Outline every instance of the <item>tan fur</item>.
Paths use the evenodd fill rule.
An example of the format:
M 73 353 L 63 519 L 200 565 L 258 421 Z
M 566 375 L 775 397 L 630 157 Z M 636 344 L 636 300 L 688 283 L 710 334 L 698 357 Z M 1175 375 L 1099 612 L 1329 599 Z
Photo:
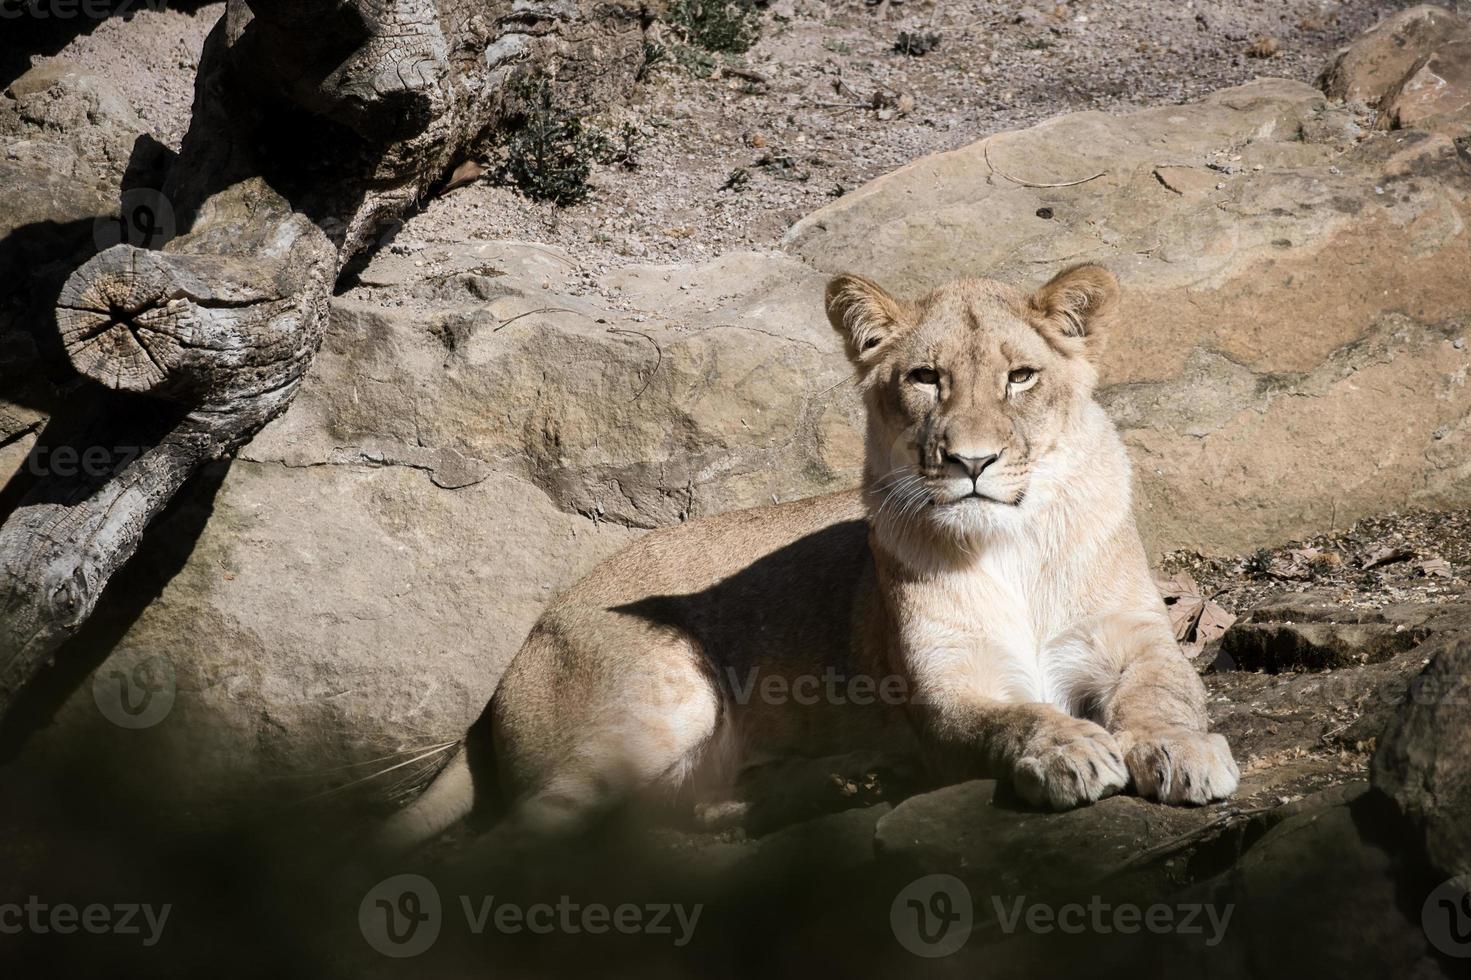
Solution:
M 494 771 L 471 771 L 509 804 L 513 824 L 540 831 L 572 828 L 635 793 L 712 795 L 737 766 L 767 756 L 830 754 L 868 747 L 917 750 L 942 779 L 991 773 L 1010 780 L 1027 801 L 1055 809 L 1083 804 L 1126 788 L 1167 803 L 1202 803 L 1231 794 L 1239 776 L 1225 739 L 1207 732 L 1203 685 L 1176 645 L 1131 517 L 1129 463 L 1115 430 L 1093 399 L 1096 355 L 1118 303 L 1116 280 L 1100 266 L 1067 269 L 1030 296 L 988 280 L 958 280 L 914 301 L 895 299 L 867 278 L 839 276 L 827 290 L 827 311 L 855 366 L 868 417 L 864 489 L 718 516 L 650 534 L 606 562 L 550 605 L 507 670 L 480 727 L 494 747 Z M 397 822 L 418 834 L 460 811 L 437 803 L 443 820 L 408 813 Z

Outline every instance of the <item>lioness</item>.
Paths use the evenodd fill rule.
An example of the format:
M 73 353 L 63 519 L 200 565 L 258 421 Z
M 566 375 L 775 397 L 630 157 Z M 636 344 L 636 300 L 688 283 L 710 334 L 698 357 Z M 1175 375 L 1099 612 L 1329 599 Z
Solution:
M 1104 267 L 1083 264 L 1063 271 L 1031 295 L 983 278 L 954 281 L 913 302 L 896 298 L 865 277 L 841 275 L 827 287 L 827 312 L 854 366 L 868 416 L 863 489 L 716 516 L 650 534 L 601 565 L 550 605 L 530 633 L 461 750 L 421 798 L 391 821 L 387 841 L 400 846 L 433 836 L 488 796 L 505 805 L 514 824 L 538 832 L 572 829 L 637 793 L 681 790 L 760 755 L 818 755 L 911 743 L 938 779 L 997 774 L 1033 805 L 1068 809 L 1134 786 L 1140 795 L 1167 803 L 1204 803 L 1233 793 L 1239 773 L 1224 737 L 1208 732 L 1203 685 L 1176 643 L 1131 516 L 1131 469 L 1116 430 L 1093 398 L 1098 352 L 1117 302 L 1118 282 Z

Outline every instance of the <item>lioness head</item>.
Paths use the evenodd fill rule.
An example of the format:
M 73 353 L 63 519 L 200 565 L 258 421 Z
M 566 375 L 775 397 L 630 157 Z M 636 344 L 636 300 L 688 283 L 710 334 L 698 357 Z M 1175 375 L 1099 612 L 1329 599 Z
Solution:
M 827 313 L 857 371 L 868 414 L 866 485 L 876 518 L 886 513 L 904 521 L 942 530 L 962 539 L 1011 520 L 1039 480 L 1062 467 L 1070 438 L 1090 403 L 1097 376 L 1093 363 L 1118 295 L 1117 279 L 1100 265 L 1079 265 L 1063 271 L 1031 295 L 990 279 L 958 279 L 916 300 L 895 298 L 869 279 L 848 274 L 834 279 L 827 288 Z

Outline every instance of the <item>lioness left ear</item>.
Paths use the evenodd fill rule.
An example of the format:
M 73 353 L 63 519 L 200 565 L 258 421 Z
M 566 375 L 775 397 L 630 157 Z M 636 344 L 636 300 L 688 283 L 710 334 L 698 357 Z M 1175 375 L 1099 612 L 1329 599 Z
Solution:
M 857 275 L 845 274 L 832 279 L 826 290 L 826 309 L 831 325 L 843 337 L 848 358 L 858 368 L 865 369 L 877 359 L 885 343 L 902 332 L 909 322 L 909 306 L 888 293 L 872 280 Z
M 1080 342 L 1093 354 L 1101 346 L 1102 336 L 1117 308 L 1119 293 L 1118 281 L 1109 270 L 1097 264 L 1080 264 L 1060 272 L 1031 296 L 1028 306 L 1041 317 L 1038 327 L 1050 341 L 1055 341 L 1067 346 L 1076 346 Z

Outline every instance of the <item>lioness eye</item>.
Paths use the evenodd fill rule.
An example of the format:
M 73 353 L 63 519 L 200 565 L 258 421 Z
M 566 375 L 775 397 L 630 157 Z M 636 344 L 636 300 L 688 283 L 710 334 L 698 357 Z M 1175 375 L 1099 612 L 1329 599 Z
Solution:
M 910 371 L 907 378 L 914 384 L 934 386 L 938 384 L 939 377 L 938 372 L 931 368 L 925 367 L 920 367 Z
M 1025 384 L 1033 379 L 1037 373 L 1036 369 L 1028 368 L 1017 368 L 1009 372 L 1008 379 L 1008 383 L 1014 385 L 1020 385 Z

